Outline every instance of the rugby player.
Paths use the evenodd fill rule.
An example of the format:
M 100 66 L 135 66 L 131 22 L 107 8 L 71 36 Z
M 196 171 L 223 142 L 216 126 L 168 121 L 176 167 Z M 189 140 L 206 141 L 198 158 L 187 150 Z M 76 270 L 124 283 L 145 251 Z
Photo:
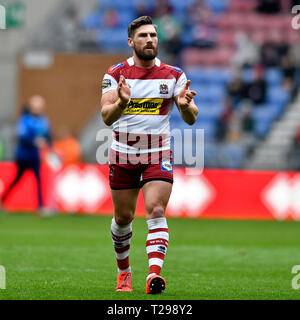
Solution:
M 144 198 L 148 231 L 146 246 L 149 263 L 149 271 L 146 280 L 146 294 L 162 293 L 166 286 L 165 279 L 160 275 L 168 245 L 169 236 L 165 212 L 171 193 L 173 180 L 172 159 L 170 148 L 170 139 L 169 118 L 175 102 L 183 120 L 190 125 L 194 124 L 198 113 L 198 109 L 193 99 L 197 92 L 189 89 L 190 82 L 180 68 L 162 63 L 157 57 L 158 49 L 157 26 L 152 24 L 150 16 L 142 16 L 131 22 L 128 28 L 128 44 L 134 55 L 123 62 L 109 68 L 103 78 L 102 89 L 101 109 L 102 117 L 106 125 L 113 125 L 113 140 L 110 152 L 110 183 L 112 199 L 114 206 L 114 217 L 111 224 L 111 233 L 118 266 L 118 271 L 116 291 L 132 291 L 132 276 L 129 257 L 130 240 L 132 236 L 132 227 L 138 194 L 141 188 Z

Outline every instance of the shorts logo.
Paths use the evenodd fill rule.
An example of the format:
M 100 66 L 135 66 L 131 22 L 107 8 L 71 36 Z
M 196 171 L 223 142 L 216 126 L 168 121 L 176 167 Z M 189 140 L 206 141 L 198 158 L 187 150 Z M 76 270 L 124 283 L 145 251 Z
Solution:
M 160 85 L 160 94 L 168 94 L 168 87 L 167 83 L 161 82 Z
M 168 171 L 172 173 L 173 173 L 172 166 L 171 162 L 167 160 L 163 159 L 161 163 L 161 170 L 164 171 Z
M 154 114 L 159 115 L 160 109 L 162 105 L 163 99 L 151 99 L 147 98 L 149 99 L 132 99 L 129 104 L 125 109 L 122 114 L 138 114 L 149 115 Z
M 102 84 L 102 89 L 105 89 L 111 86 L 111 80 L 109 79 L 103 79 Z

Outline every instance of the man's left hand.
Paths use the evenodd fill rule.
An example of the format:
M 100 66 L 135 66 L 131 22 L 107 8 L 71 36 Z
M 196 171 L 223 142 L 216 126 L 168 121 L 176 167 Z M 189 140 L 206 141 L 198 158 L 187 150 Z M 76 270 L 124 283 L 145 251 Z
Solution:
M 177 104 L 180 109 L 181 110 L 183 111 L 189 107 L 190 103 L 195 95 L 196 95 L 196 92 L 193 90 L 189 90 L 189 87 L 191 82 L 192 81 L 188 80 L 185 86 L 180 92 L 177 99 Z

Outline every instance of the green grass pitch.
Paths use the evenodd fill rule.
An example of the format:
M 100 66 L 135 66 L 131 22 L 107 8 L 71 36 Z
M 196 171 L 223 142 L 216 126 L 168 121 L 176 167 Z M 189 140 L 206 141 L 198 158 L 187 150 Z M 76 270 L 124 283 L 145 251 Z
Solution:
M 40 219 L 36 215 L 26 214 L 0 214 L 0 264 L 6 268 L 6 290 L 0 290 L 0 299 L 86 299 L 113 300 L 126 299 L 130 300 L 169 299 L 173 300 L 228 299 L 300 299 L 300 290 L 292 289 L 291 283 L 294 276 L 291 272 L 292 267 L 300 264 L 300 222 L 206 220 L 168 219 L 170 238 L 169 246 L 162 274 L 167 282 L 167 288 L 162 295 L 145 295 L 145 279 L 148 267 L 145 246 L 147 228 L 144 218 L 134 219 L 130 258 L 133 275 L 133 292 L 115 292 L 116 278 L 116 263 L 110 236 L 111 217 L 101 216 L 61 215 Z

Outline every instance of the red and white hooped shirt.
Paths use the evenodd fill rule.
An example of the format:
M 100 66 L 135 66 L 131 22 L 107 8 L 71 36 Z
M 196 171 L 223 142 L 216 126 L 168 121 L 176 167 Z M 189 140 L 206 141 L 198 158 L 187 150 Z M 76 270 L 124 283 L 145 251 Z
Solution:
M 127 83 L 131 90 L 131 98 L 130 102 L 119 119 L 113 125 L 113 140 L 111 148 L 117 152 L 129 154 L 154 152 L 162 151 L 170 149 L 170 129 L 169 118 L 174 105 L 174 96 L 178 95 L 185 85 L 187 80 L 183 71 L 179 68 L 162 63 L 158 58 L 155 58 L 155 65 L 151 68 L 143 68 L 135 66 L 133 56 L 125 61 L 110 67 L 104 76 L 102 84 L 102 95 L 111 90 L 116 90 L 121 74 L 125 77 Z M 138 138 L 134 139 L 135 135 Z

